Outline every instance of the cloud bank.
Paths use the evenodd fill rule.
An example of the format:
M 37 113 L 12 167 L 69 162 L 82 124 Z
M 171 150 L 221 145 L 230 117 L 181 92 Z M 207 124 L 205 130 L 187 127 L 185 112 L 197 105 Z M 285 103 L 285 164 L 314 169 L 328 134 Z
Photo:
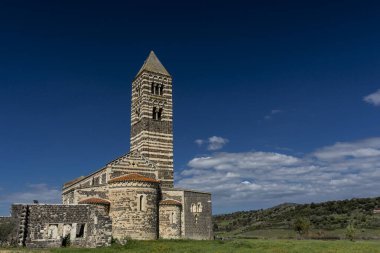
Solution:
M 177 184 L 183 187 L 211 192 L 213 193 L 213 204 L 217 212 L 258 208 L 275 205 L 284 202 L 308 202 L 334 199 L 380 195 L 380 138 L 371 138 L 354 142 L 340 142 L 333 145 L 321 148 L 313 152 L 300 157 L 273 152 L 218 153 L 205 157 L 197 157 L 188 162 L 188 168 L 181 172 Z
M 50 188 L 47 184 L 41 183 L 43 184 L 31 184 L 27 186 L 28 190 L 24 192 L 17 192 L 9 194 L 4 194 L 4 193 L 0 195 L 0 205 L 1 209 L 5 210 L 9 209 L 12 203 L 33 203 L 33 200 L 37 200 L 41 203 L 61 203 L 61 191 L 54 188 Z

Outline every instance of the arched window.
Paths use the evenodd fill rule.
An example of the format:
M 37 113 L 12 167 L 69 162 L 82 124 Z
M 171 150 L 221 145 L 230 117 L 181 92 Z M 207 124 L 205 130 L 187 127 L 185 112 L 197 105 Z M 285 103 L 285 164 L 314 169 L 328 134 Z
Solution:
M 191 208 L 191 212 L 195 212 L 193 213 L 197 212 L 196 208 L 197 208 L 195 203 L 192 203 Z
M 162 110 L 162 108 L 153 107 L 152 116 L 153 119 L 156 120 L 161 120 Z
M 156 84 L 155 87 L 155 93 L 153 94 L 158 95 L 159 95 L 159 85 Z
M 162 114 L 162 108 L 160 108 L 158 112 L 158 120 L 161 120 Z
M 197 224 L 198 224 L 198 214 L 195 214 L 194 219 L 194 223 Z
M 139 200 L 139 210 L 142 211 L 144 210 L 144 196 L 142 195 L 140 195 Z
M 152 119 L 156 120 L 156 114 L 157 108 L 155 107 L 153 107 L 152 115 Z
M 170 223 L 172 224 L 176 223 L 175 222 L 174 212 L 171 212 L 170 217 Z
M 202 212 L 202 206 L 201 202 L 198 202 L 197 207 L 197 212 Z
M 156 95 L 163 95 L 163 88 L 164 88 L 162 84 L 152 83 L 151 84 L 151 94 Z

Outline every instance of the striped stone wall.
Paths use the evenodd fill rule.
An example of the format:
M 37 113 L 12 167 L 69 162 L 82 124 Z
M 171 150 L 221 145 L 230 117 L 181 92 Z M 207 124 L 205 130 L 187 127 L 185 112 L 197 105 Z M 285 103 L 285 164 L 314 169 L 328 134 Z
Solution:
M 173 129 L 172 124 L 173 116 L 172 93 L 172 80 L 170 76 L 144 71 L 132 82 L 131 124 L 131 138 L 130 143 L 131 147 L 131 151 L 138 151 L 144 156 L 157 165 L 158 169 L 158 177 L 164 187 L 173 187 Z M 157 95 L 152 93 L 152 84 L 162 86 L 162 94 Z M 160 119 L 153 119 L 154 108 L 162 111 Z
M 62 195 L 62 203 L 67 204 L 76 204 L 84 197 L 94 197 L 107 198 L 108 190 L 107 181 L 113 178 L 132 173 L 137 173 L 151 178 L 158 179 L 159 172 L 153 163 L 148 160 L 139 153 L 137 152 L 130 152 L 110 162 L 103 168 L 88 176 L 79 178 L 72 183 L 66 183 L 63 188 Z

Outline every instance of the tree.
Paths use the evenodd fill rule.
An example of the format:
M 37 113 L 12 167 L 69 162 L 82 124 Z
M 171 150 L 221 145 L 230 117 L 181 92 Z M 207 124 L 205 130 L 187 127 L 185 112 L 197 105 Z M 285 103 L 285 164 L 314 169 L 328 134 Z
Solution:
M 350 241 L 354 241 L 354 237 L 355 237 L 356 230 L 354 226 L 354 223 L 352 222 L 350 222 L 346 228 L 346 238 L 350 240 Z
M 304 218 L 297 218 L 294 222 L 294 229 L 299 235 L 299 236 L 303 237 L 304 235 L 308 234 L 310 227 L 310 221 L 308 219 Z
M 0 245 L 5 244 L 9 244 L 13 242 L 11 242 L 12 236 L 12 232 L 13 234 L 16 228 L 16 222 L 13 220 L 9 220 L 9 221 L 1 223 L 0 224 Z

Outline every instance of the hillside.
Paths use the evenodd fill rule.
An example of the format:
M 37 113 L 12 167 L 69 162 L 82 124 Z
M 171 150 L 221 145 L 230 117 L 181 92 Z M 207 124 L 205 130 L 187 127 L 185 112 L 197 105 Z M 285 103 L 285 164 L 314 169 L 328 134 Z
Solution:
M 293 230 L 294 221 L 299 218 L 305 218 L 310 221 L 311 226 L 311 230 L 322 233 L 334 231 L 340 231 L 346 228 L 349 223 L 353 222 L 356 228 L 364 232 L 365 230 L 372 231 L 369 237 L 380 237 L 380 215 L 374 215 L 373 210 L 380 206 L 380 197 L 375 198 L 366 198 L 336 201 L 331 201 L 320 203 L 303 204 L 287 203 L 263 210 L 245 211 L 228 214 L 214 216 L 214 231 L 217 236 L 231 236 L 233 237 L 246 236 L 251 232 L 258 231 L 277 231 L 273 233 L 281 232 L 286 237 L 292 237 L 291 231 Z M 334 236 L 340 236 L 336 234 Z

